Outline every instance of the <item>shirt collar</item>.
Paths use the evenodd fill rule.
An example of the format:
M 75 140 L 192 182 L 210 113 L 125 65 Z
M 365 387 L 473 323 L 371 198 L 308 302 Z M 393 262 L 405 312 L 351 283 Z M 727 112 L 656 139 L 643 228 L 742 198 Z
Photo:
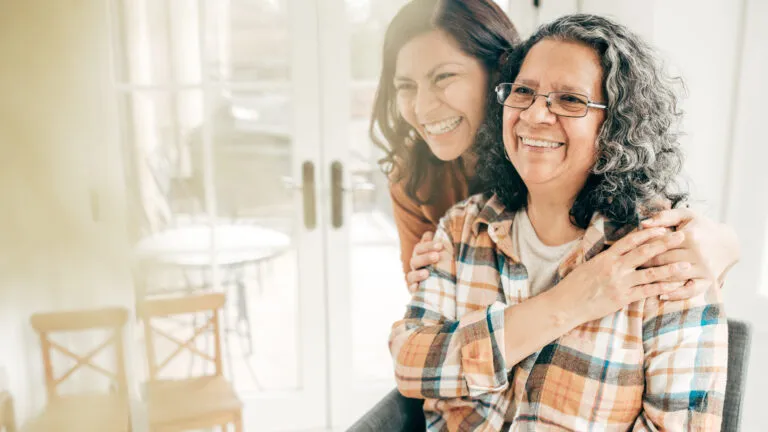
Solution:
M 599 213 L 595 213 L 592 218 L 582 238 L 566 256 L 557 271 L 560 278 L 564 277 L 577 266 L 590 259 L 633 230 L 635 226 L 627 225 L 622 226 L 614 223 Z M 490 238 L 513 262 L 520 263 L 519 258 L 514 254 L 511 239 L 511 230 L 515 212 L 507 210 L 498 196 L 494 194 L 481 209 L 472 225 L 473 234 L 477 236 L 483 229 L 487 230 Z

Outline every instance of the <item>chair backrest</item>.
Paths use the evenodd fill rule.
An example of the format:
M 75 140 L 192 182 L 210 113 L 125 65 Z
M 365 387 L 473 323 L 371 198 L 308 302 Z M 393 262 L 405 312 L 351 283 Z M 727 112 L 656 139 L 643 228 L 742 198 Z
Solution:
M 161 372 L 175 358 L 185 352 L 213 363 L 215 367 L 215 375 L 222 376 L 223 372 L 220 332 L 220 324 L 219 311 L 225 303 L 225 297 L 223 293 L 208 293 L 181 297 L 148 299 L 143 301 L 140 306 L 140 314 L 144 323 L 145 340 L 149 371 L 149 377 L 150 381 L 158 380 Z M 157 318 L 184 315 L 196 315 L 201 314 L 207 316 L 202 325 L 193 325 L 192 336 L 183 340 L 173 335 L 167 330 L 153 324 Z M 154 334 L 161 336 L 176 345 L 176 349 L 166 358 L 158 363 L 154 341 Z M 196 343 L 198 339 L 210 332 L 213 332 L 214 348 L 213 355 L 200 350 Z
M 126 308 L 115 308 L 32 314 L 31 325 L 40 337 L 47 393 L 49 401 L 60 397 L 59 386 L 79 370 L 87 368 L 99 373 L 110 379 L 111 383 L 115 385 L 118 392 L 127 397 L 128 392 L 124 360 L 123 329 L 129 314 Z M 91 331 L 101 329 L 111 330 L 111 335 L 106 340 L 84 355 L 77 354 L 51 339 L 51 335 L 55 333 L 67 333 Z M 55 350 L 75 361 L 75 365 L 69 368 L 59 377 L 55 377 L 52 354 Z M 94 362 L 95 357 L 110 346 L 114 349 L 115 364 L 113 372 Z
M 728 319 L 728 372 L 721 432 L 734 432 L 739 430 L 741 418 L 741 411 L 747 375 L 747 368 L 750 351 L 752 329 L 749 324 L 741 321 Z

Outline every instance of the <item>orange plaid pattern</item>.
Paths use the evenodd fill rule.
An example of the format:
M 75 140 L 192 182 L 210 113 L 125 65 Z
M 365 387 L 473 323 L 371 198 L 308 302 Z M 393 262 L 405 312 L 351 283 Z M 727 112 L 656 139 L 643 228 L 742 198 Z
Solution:
M 514 215 L 506 210 L 497 199 L 476 195 L 453 207 L 442 220 L 435 238 L 444 241 L 451 259 L 443 259 L 430 269 L 430 277 L 414 292 L 404 318 L 393 325 L 390 342 L 399 390 L 406 396 L 424 399 L 428 431 L 552 430 L 581 431 L 624 430 L 698 430 L 715 431 L 720 429 L 727 367 L 727 326 L 717 289 L 687 301 L 663 302 L 653 298 L 636 302 L 611 315 L 580 326 L 515 365 L 504 360 L 504 332 L 534 330 L 505 328 L 504 310 L 530 299 L 525 266 L 514 256 L 510 234 Z M 560 279 L 634 228 L 618 227 L 596 214 L 583 238 L 558 268 Z

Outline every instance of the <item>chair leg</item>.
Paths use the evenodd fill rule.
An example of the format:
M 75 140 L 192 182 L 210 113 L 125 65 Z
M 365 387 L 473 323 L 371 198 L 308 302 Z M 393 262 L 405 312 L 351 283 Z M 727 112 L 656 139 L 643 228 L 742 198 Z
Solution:
M 235 432 L 243 432 L 242 419 L 242 413 L 238 412 L 235 416 L 234 422 Z
M 225 424 L 221 424 L 220 426 L 221 432 L 227 432 L 228 430 L 228 426 L 225 422 Z

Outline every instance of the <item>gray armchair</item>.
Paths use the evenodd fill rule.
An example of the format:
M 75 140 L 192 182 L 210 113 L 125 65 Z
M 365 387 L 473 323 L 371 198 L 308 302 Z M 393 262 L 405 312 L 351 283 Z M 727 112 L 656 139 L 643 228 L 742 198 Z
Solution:
M 751 328 L 749 324 L 735 320 L 728 320 L 729 339 L 728 358 L 728 371 L 726 391 L 723 415 L 722 432 L 735 432 L 739 430 L 751 340 Z M 426 426 L 422 408 L 422 401 L 417 399 L 410 399 L 403 396 L 395 389 L 388 394 L 350 428 L 347 432 L 401 432 L 424 431 Z
M 726 391 L 721 432 L 735 432 L 740 430 L 741 412 L 747 374 L 747 368 L 750 351 L 752 329 L 749 323 L 728 319 L 728 339 L 729 345 L 728 352 L 728 371 Z

